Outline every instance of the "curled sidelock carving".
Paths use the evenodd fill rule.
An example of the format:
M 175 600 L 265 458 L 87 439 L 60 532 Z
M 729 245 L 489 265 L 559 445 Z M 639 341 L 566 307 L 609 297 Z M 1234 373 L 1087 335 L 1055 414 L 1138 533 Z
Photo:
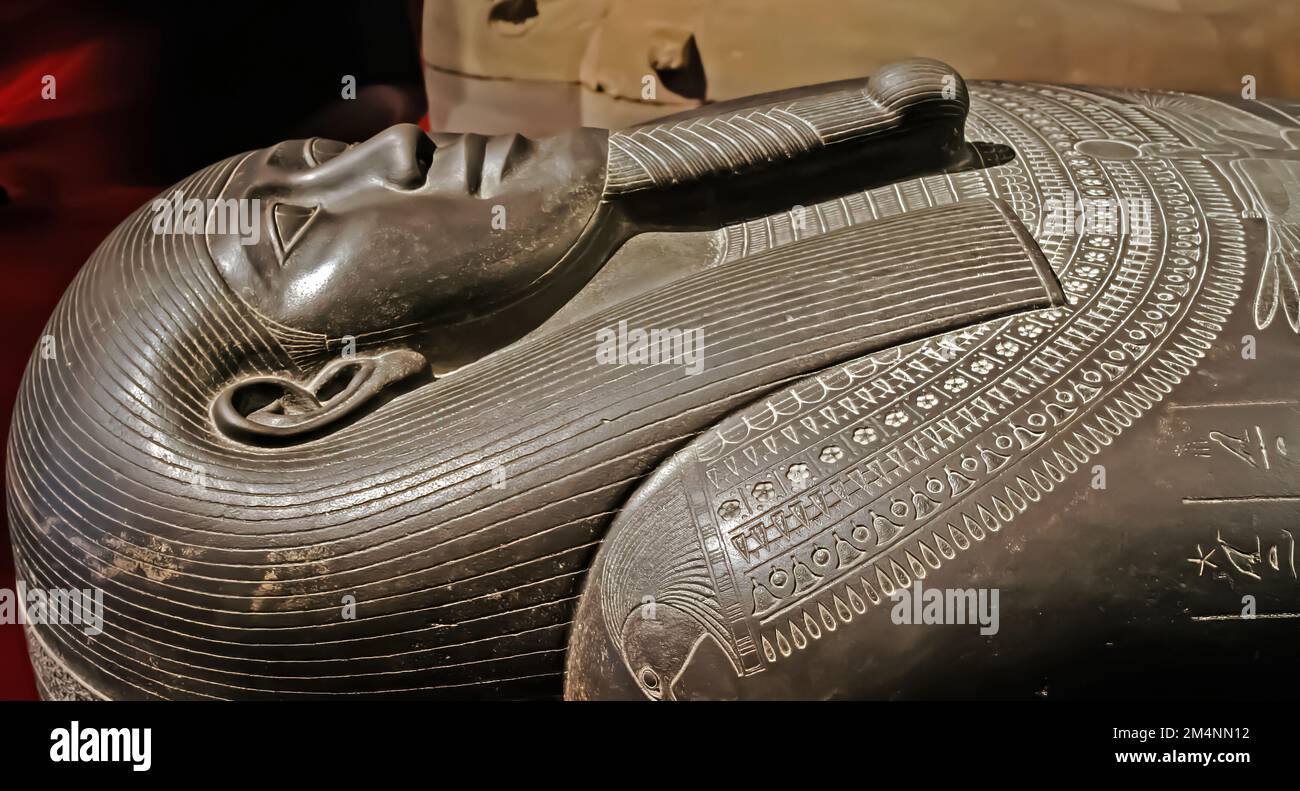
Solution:
M 414 375 L 427 365 L 425 358 L 416 352 L 399 349 L 383 352 L 372 357 L 336 360 L 326 365 L 304 386 L 277 376 L 255 376 L 232 383 L 221 390 L 214 401 L 212 415 L 216 427 L 229 437 L 257 442 L 306 437 L 323 428 L 336 424 L 374 401 L 387 387 Z

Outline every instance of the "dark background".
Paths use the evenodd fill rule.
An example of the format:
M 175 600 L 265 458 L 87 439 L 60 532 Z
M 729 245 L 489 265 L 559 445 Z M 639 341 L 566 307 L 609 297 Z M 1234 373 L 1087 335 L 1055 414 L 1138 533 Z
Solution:
M 348 4 L 230 0 L 217 3 L 150 2 L 111 4 L 6 0 L 0 7 L 0 311 L 0 414 L 7 438 L 14 401 L 25 365 L 58 298 L 100 241 L 129 213 L 184 176 L 222 158 L 283 140 L 316 135 L 349 141 L 361 140 L 395 122 L 418 121 L 425 115 L 419 55 L 420 0 Z M 0 699 L 32 699 L 36 694 L 20 626 L 0 624 Z M 0 589 L 15 587 L 7 520 L 0 537 Z M 343 75 L 355 76 L 358 95 L 351 102 L 341 99 Z M 55 76 L 56 99 L 42 99 L 43 76 Z

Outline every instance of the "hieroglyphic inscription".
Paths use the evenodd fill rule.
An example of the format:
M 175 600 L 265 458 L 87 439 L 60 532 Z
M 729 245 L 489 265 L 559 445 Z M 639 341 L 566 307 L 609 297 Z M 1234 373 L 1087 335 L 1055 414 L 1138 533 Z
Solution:
M 1143 154 L 1147 143 L 1173 144 L 1185 139 L 1145 117 L 1143 123 L 1087 91 L 1039 86 L 974 92 L 970 134 L 1015 149 L 1016 161 L 977 174 L 981 189 L 1008 200 L 1031 226 L 1064 286 L 1068 307 L 982 326 L 942 339 L 952 355 L 940 354 L 934 342 L 905 349 L 893 360 L 860 361 L 793 388 L 726 422 L 698 450 L 723 549 L 728 553 L 738 589 L 753 592 L 745 620 L 766 661 L 775 662 L 822 636 L 1004 527 L 1091 459 L 1171 391 L 1205 355 L 1242 289 L 1246 252 L 1240 204 L 1222 174 L 1209 163 Z M 1149 204 L 1154 208 L 1144 234 L 1073 233 L 1048 227 L 1033 207 L 1078 196 Z M 818 217 L 854 217 L 853 207 L 866 207 L 871 218 L 928 204 L 944 192 L 934 183 L 941 178 L 960 202 L 970 182 L 929 176 L 918 189 L 881 188 L 860 199 L 817 208 Z M 748 228 L 728 235 L 748 247 L 780 244 L 782 239 Z

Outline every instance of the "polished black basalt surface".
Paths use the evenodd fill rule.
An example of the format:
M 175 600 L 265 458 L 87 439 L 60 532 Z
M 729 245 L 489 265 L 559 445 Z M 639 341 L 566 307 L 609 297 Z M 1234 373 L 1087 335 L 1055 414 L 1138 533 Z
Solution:
M 866 79 L 759 96 L 616 132 L 584 129 L 547 139 L 432 134 L 397 126 L 359 145 L 296 140 L 217 163 L 160 195 L 225 202 L 257 212 L 258 238 L 205 228 L 159 233 L 156 207 L 146 205 L 102 244 L 58 306 L 20 392 L 9 446 L 8 506 L 20 576 L 31 586 L 103 589 L 104 633 L 60 625 L 28 627 L 29 640 L 46 697 L 172 698 L 453 697 L 693 698 L 1176 695 L 1200 675 L 1248 669 L 1261 684 L 1287 677 L 1295 651 L 1296 363 L 1300 119 L 1295 104 L 1009 83 L 971 84 L 935 61 L 905 61 Z M 997 626 L 898 624 L 890 611 L 915 587 L 998 594 Z M 639 359 L 601 345 L 630 331 L 699 340 L 688 359 Z

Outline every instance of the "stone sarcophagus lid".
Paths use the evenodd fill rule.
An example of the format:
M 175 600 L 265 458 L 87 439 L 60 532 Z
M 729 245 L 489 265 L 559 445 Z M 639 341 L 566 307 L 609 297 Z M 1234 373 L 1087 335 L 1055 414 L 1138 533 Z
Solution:
M 99 616 L 91 625 L 28 606 L 26 634 L 46 698 L 536 697 L 677 699 L 1268 695 L 1293 682 L 1300 592 L 1295 541 L 1300 510 L 1300 103 L 1018 83 L 969 83 L 942 63 L 915 59 L 864 78 L 729 101 L 621 131 L 580 129 L 548 138 L 431 134 L 400 125 L 358 145 L 302 139 L 230 158 L 187 178 L 125 221 L 92 256 L 54 312 L 19 393 L 8 452 L 8 513 L 20 579 L 32 591 L 94 591 Z

